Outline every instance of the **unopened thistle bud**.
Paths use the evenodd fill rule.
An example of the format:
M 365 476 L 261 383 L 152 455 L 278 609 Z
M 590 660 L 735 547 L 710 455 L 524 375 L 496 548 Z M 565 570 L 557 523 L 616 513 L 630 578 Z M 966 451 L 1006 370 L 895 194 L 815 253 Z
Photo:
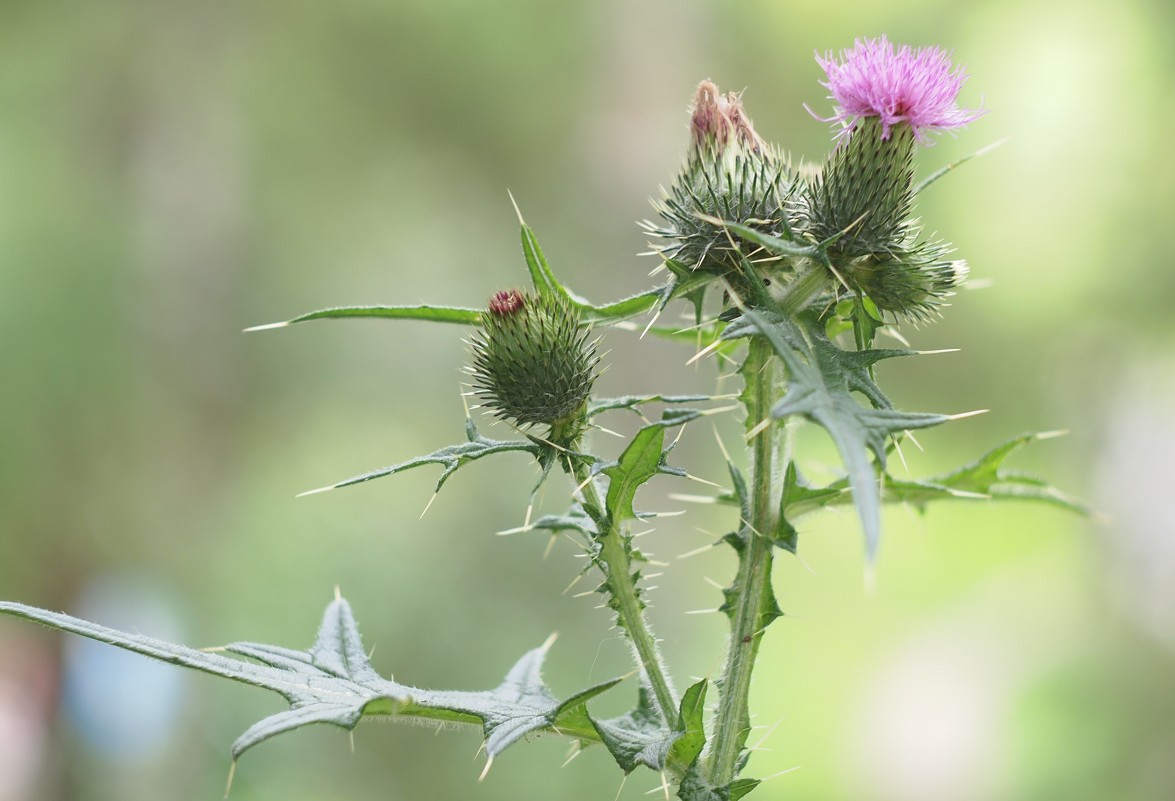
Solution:
M 785 227 L 784 215 L 792 180 L 786 161 L 760 138 L 743 108 L 739 94 L 721 94 L 714 83 L 704 80 L 697 88 L 691 112 L 691 143 L 686 161 L 669 191 L 653 204 L 662 221 L 644 223 L 646 231 L 665 242 L 654 245 L 655 252 L 689 270 L 706 272 L 736 280 L 741 274 L 742 252 L 754 250 L 740 245 L 718 221 L 732 221 L 775 235 Z
M 887 138 L 882 137 L 882 124 L 875 118 L 865 118 L 843 137 L 830 155 L 818 179 L 812 183 L 807 194 L 808 231 L 819 242 L 841 235 L 832 248 L 833 253 L 849 258 L 883 251 L 905 241 L 913 198 L 913 169 L 914 135 L 908 126 L 900 126 Z
M 897 50 L 884 36 L 876 40 L 858 40 L 852 50 L 843 52 L 839 61 L 830 54 L 816 59 L 828 74 L 825 84 L 837 106 L 834 115 L 826 120 L 840 124 L 836 146 L 819 175 L 805 192 L 803 213 L 807 235 L 820 242 L 838 237 L 828 250 L 840 277 L 853 289 L 869 296 L 881 310 L 916 318 L 924 317 L 966 274 L 961 262 L 946 260 L 949 248 L 938 243 L 918 243 L 918 223 L 909 216 L 913 202 L 913 157 L 916 143 L 930 144 L 928 132 L 959 128 L 980 115 L 957 107 L 955 98 L 966 77 L 960 69 L 952 69 L 948 56 L 936 48 L 911 49 L 904 46 Z
M 561 447 L 573 447 L 584 430 L 587 400 L 596 377 L 596 367 L 599 360 L 588 330 L 582 325 L 574 308 L 563 297 L 550 294 L 532 294 L 511 290 L 496 293 L 482 315 L 480 332 L 472 337 L 474 388 L 484 405 L 497 416 L 524 427 L 542 424 L 551 427 L 547 437 Z

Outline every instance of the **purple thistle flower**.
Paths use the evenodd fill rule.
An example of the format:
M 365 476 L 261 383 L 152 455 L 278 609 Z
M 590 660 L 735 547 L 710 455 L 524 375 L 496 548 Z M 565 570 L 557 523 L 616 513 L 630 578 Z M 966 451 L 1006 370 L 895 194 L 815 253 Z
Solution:
M 904 123 L 910 125 L 916 139 L 925 145 L 930 142 L 924 132 L 960 127 L 978 118 L 984 112 L 957 108 L 956 97 L 967 76 L 961 67 L 953 69 L 947 53 L 935 47 L 913 49 L 904 45 L 896 50 L 884 35 L 878 39 L 857 39 L 852 50 L 842 51 L 839 63 L 830 52 L 815 59 L 827 73 L 828 81 L 821 84 L 831 91 L 830 98 L 838 104 L 835 115 L 821 121 L 840 122 L 845 126 L 840 135 L 846 136 L 859 118 L 876 116 L 882 124 L 882 140 L 889 139 L 893 126 Z

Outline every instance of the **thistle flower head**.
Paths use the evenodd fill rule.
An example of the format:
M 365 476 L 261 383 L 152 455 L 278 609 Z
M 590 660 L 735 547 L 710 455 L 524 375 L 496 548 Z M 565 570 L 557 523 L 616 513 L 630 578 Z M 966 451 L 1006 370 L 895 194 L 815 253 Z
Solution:
M 599 359 L 587 329 L 582 326 L 574 308 L 560 296 L 508 290 L 495 293 L 481 319 L 481 330 L 471 338 L 473 361 L 474 391 L 495 415 L 521 426 L 544 424 L 552 429 L 548 437 L 563 447 L 571 447 L 583 432 L 585 403 L 594 383 Z
M 684 163 L 670 190 L 652 204 L 662 220 L 642 224 L 648 233 L 663 241 L 653 245 L 653 251 L 685 270 L 704 272 L 738 281 L 743 259 L 742 248 L 721 223 L 730 220 L 775 235 L 786 225 L 785 214 L 793 179 L 786 161 L 757 134 L 737 93 L 723 93 L 709 80 L 699 83 L 690 112 L 691 143 Z
M 914 200 L 914 153 L 917 142 L 929 143 L 928 132 L 957 128 L 975 119 L 982 112 L 959 109 L 955 100 L 966 76 L 940 48 L 896 48 L 884 37 L 859 40 L 837 60 L 831 53 L 817 59 L 829 78 L 824 84 L 837 104 L 835 115 L 827 120 L 842 124 L 837 143 L 817 176 L 808 182 L 803 192 L 799 226 L 813 240 L 830 243 L 827 251 L 840 285 L 873 301 L 880 311 L 915 320 L 926 320 L 966 275 L 963 262 L 949 259 L 950 246 L 940 242 L 920 241 L 920 225 L 910 216 Z
M 860 118 L 877 117 L 881 121 L 882 139 L 888 139 L 894 126 L 905 124 L 911 127 L 916 139 L 923 144 L 930 143 L 926 132 L 958 128 L 976 119 L 984 112 L 958 108 L 956 101 L 958 93 L 968 75 L 960 68 L 952 68 L 948 54 L 935 47 L 913 49 L 904 45 L 897 49 L 884 35 L 878 39 L 858 39 L 851 50 L 842 51 L 839 62 L 831 52 L 815 57 L 829 79 L 821 84 L 831 91 L 830 98 L 837 103 L 835 114 L 824 121 L 843 123 L 842 136 L 851 131 Z

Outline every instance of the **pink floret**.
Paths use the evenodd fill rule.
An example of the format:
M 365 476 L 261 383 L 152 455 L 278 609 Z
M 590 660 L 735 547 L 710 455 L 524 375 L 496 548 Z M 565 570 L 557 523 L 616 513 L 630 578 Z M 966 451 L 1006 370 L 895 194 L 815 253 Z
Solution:
M 958 128 L 978 118 L 984 112 L 961 109 L 956 104 L 957 95 L 968 75 L 960 68 L 952 68 L 948 55 L 936 47 L 913 49 L 905 45 L 896 50 L 886 37 L 877 39 L 858 39 L 851 50 L 843 51 L 838 62 L 831 52 L 815 59 L 827 73 L 828 81 L 821 84 L 831 91 L 830 98 L 837 103 L 836 113 L 825 121 L 842 122 L 847 133 L 858 118 L 874 116 L 880 118 L 883 139 L 888 139 L 894 125 L 909 124 L 919 142 L 928 143 L 925 132 Z

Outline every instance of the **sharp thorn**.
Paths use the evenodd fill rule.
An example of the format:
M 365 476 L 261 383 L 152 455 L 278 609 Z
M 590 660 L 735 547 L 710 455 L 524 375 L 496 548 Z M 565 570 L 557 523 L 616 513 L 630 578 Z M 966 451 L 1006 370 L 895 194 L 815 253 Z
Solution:
M 714 544 L 709 544 L 704 546 L 697 548 L 682 554 L 677 557 L 680 560 L 686 559 L 698 555 L 714 548 Z
M 746 436 L 746 440 L 749 441 L 753 439 L 767 429 L 773 421 L 770 417 L 768 417 L 760 422 L 749 431 Z
M 722 490 L 722 486 L 714 482 L 687 473 L 685 476 L 688 479 L 699 483 L 717 488 Z
M 518 205 L 511 191 L 507 189 L 508 196 L 515 211 L 520 225 L 525 225 L 525 222 L 522 216 Z
M 234 779 L 237 762 L 234 758 L 229 768 L 224 795 L 224 799 L 228 799 Z
M 672 500 L 691 503 L 710 505 L 717 503 L 717 498 L 710 496 L 683 494 L 674 493 L 667 496 Z
M 291 323 L 287 321 L 273 323 L 254 326 L 243 329 L 242 333 L 256 332 L 266 330 L 271 330 L 289 326 Z M 235 761 L 233 764 L 233 769 L 235 769 Z

